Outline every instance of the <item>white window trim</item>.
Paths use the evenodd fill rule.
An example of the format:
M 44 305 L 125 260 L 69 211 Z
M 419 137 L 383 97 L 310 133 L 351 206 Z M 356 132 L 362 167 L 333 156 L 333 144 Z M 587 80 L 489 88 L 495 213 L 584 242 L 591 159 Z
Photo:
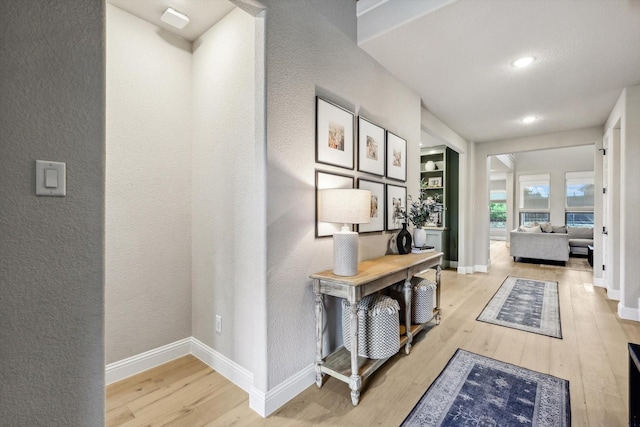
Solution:
M 550 174 L 544 174 L 528 175 L 524 175 L 524 174 L 519 176 L 519 182 L 538 181 L 545 181 L 549 182 L 550 180 Z

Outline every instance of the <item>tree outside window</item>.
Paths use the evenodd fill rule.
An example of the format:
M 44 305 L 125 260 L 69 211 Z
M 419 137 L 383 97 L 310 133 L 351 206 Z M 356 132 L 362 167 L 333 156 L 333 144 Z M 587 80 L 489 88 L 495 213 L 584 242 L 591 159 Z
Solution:
M 495 190 L 490 192 L 490 227 L 494 229 L 502 229 L 506 228 L 507 213 L 506 198 L 506 191 L 499 191 Z

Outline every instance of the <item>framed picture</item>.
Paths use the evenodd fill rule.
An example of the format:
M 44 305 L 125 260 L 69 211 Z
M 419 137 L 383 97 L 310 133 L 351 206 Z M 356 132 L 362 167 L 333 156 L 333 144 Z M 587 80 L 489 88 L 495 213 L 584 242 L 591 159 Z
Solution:
M 402 212 L 406 212 L 406 204 L 407 192 L 406 187 L 397 186 L 392 184 L 386 184 L 386 230 L 395 230 L 401 228 L 404 221 Z
M 362 117 L 358 117 L 358 170 L 380 176 L 384 176 L 385 130 Z
M 358 224 L 358 232 L 362 233 L 382 231 L 384 230 L 384 200 L 384 183 L 376 182 L 364 179 L 358 179 L 358 188 L 371 191 L 371 215 L 370 213 L 371 222 L 367 224 Z
M 389 178 L 405 182 L 407 174 L 407 163 L 406 159 L 407 147 L 407 141 L 388 131 L 387 130 L 386 146 L 386 176 Z
M 316 96 L 316 162 L 350 169 L 354 169 L 354 114 L 338 106 Z
M 349 189 L 353 188 L 354 182 L 354 178 L 349 176 L 342 175 L 320 171 L 316 170 L 316 233 L 316 237 L 322 237 L 331 236 L 342 228 L 342 224 L 324 222 L 320 222 L 318 219 L 319 208 L 318 197 L 318 190 L 334 188 L 345 188 Z
M 440 177 L 430 177 L 432 178 L 428 178 L 427 185 L 429 187 L 442 187 L 442 178 Z

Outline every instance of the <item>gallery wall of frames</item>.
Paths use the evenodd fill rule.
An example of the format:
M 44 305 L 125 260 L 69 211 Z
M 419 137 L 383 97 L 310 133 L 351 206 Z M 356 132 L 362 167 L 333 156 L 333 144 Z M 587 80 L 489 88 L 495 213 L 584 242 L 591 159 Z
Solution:
M 318 190 L 330 188 L 356 188 L 370 190 L 372 195 L 371 204 L 371 222 L 367 224 L 359 224 L 357 232 L 362 233 L 369 233 L 398 230 L 402 227 L 401 212 L 405 209 L 407 200 L 407 140 L 361 116 L 357 116 L 352 112 L 334 103 L 320 97 L 316 97 L 316 167 L 315 174 L 316 196 L 316 237 L 332 236 L 342 225 L 318 221 Z M 344 172 L 327 171 L 322 165 L 343 168 Z

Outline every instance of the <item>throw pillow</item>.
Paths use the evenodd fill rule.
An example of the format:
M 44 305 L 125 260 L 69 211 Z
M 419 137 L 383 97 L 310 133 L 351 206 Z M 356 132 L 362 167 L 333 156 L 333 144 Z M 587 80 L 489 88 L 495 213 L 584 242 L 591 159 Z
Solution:
M 558 233 L 567 234 L 567 229 L 565 225 L 561 225 L 563 226 L 552 226 L 552 232 L 554 233 Z
M 553 232 L 553 228 L 551 224 L 552 223 L 547 222 L 545 223 L 541 223 L 539 224 L 542 230 L 542 232 L 549 233 Z
M 541 233 L 542 231 L 541 227 L 539 226 L 535 226 L 531 227 L 522 227 L 523 231 L 529 233 Z

